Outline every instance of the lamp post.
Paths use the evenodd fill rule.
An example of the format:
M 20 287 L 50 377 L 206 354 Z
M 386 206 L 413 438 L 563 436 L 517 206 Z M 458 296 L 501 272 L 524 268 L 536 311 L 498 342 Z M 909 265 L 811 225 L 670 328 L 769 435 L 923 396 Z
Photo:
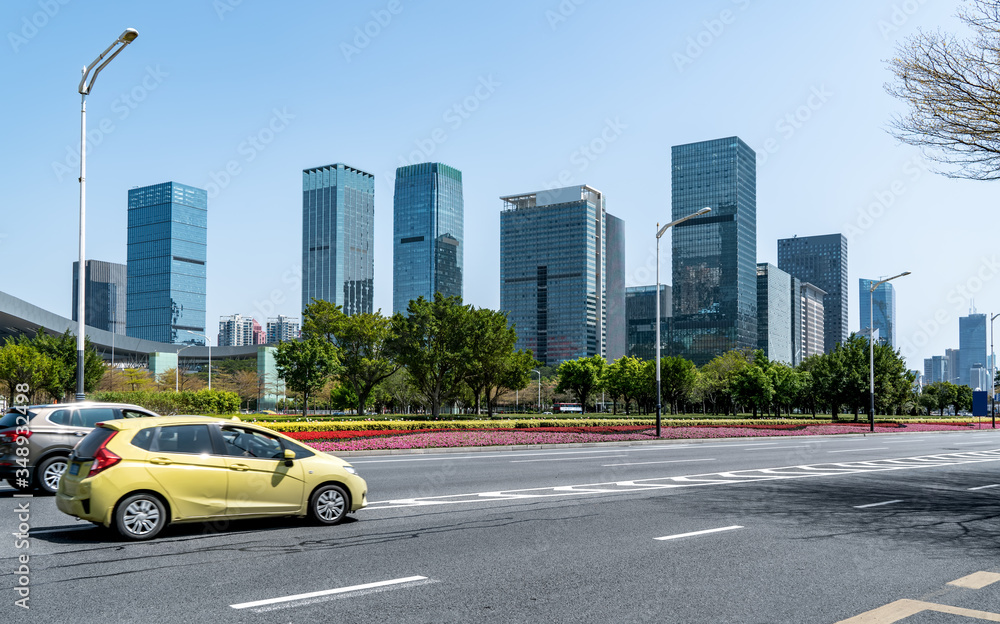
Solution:
M 538 413 L 541 414 L 541 375 L 540 371 L 536 369 L 531 370 L 538 375 Z
M 870 362 L 870 392 L 869 411 L 870 431 L 874 433 L 874 412 L 875 408 L 874 389 L 874 359 L 873 355 L 874 351 L 873 335 L 874 329 L 873 300 L 873 294 L 877 287 L 885 283 L 903 276 L 910 275 L 911 272 L 907 271 L 902 273 L 875 283 L 870 286 L 870 307 L 869 340 Z
M 175 368 L 175 392 L 179 392 L 179 356 L 180 352 L 195 345 L 186 345 L 175 352 L 177 355 L 177 362 Z
M 83 75 L 77 91 L 81 96 L 81 152 L 80 156 L 79 243 L 78 287 L 77 316 L 78 320 L 77 337 L 77 374 L 76 401 L 85 400 L 84 385 L 85 311 L 85 256 L 86 156 L 86 97 L 90 92 L 101 70 L 130 43 L 139 36 L 135 29 L 129 28 L 124 31 L 115 42 L 97 57 L 89 66 L 85 66 L 82 71 Z
M 992 428 L 996 429 L 996 407 L 995 403 L 996 377 L 996 367 L 994 346 L 993 339 L 993 322 L 1000 314 L 992 314 L 990 321 L 990 380 L 989 384 L 991 404 L 991 414 Z
M 668 223 L 661 228 L 657 222 L 656 243 L 656 288 L 655 297 L 656 301 L 655 322 L 656 329 L 655 338 L 655 355 L 657 404 L 656 409 L 656 437 L 661 437 L 661 383 L 660 362 L 661 330 L 660 291 L 659 266 L 659 240 L 669 228 L 690 219 L 707 213 L 711 211 L 711 207 L 706 207 L 694 213 Z

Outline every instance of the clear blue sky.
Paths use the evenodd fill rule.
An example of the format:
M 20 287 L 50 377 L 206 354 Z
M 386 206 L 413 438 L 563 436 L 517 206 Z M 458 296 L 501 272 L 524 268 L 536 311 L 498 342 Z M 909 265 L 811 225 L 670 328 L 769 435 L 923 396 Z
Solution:
M 4 123 L 0 125 L 2 202 L 0 226 L 0 289 L 58 313 L 71 315 L 71 263 L 77 258 L 79 71 L 129 26 L 139 30 L 139 38 L 103 71 L 88 101 L 88 126 L 95 141 L 88 153 L 88 258 L 125 262 L 127 189 L 171 180 L 213 190 L 209 204 L 208 329 L 213 335 L 220 314 L 300 315 L 301 169 L 340 161 L 376 174 L 376 307 L 391 310 L 392 252 L 392 183 L 395 167 L 405 162 L 442 161 L 463 171 L 465 200 L 465 300 L 494 309 L 499 303 L 499 196 L 568 184 L 589 184 L 605 192 L 609 211 L 627 222 L 627 284 L 652 284 L 655 224 L 670 217 L 670 146 L 737 134 L 758 152 L 757 221 L 758 260 L 775 263 L 777 238 L 844 232 L 850 236 L 850 329 L 858 330 L 858 279 L 914 272 L 897 282 L 898 337 L 911 368 L 922 368 L 922 359 L 958 345 L 958 317 L 968 313 L 972 295 L 980 312 L 1000 309 L 1000 264 L 993 248 L 997 187 L 988 183 L 947 179 L 927 172 L 917 150 L 900 145 L 884 131 L 898 104 L 883 91 L 896 41 L 923 28 L 958 29 L 955 1 L 902 3 L 898 1 L 848 0 L 836 3 L 764 2 L 753 0 L 602 2 L 595 0 L 476 2 L 183 0 L 167 3 L 64 0 L 6 0 L 0 7 Z M 662 274 L 669 276 L 670 250 L 664 248 Z

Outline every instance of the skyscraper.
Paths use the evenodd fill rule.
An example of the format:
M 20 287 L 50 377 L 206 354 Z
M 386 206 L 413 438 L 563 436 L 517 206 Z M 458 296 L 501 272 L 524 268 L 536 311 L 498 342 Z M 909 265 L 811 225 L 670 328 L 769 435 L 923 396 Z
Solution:
M 959 383 L 959 349 L 945 349 L 945 358 L 947 362 L 947 366 L 948 376 L 945 380 L 955 384 Z
M 645 360 L 655 360 L 656 314 L 656 284 L 645 286 L 627 287 L 626 292 L 627 350 L 627 355 Z M 670 285 L 660 284 L 660 317 L 661 343 L 669 337 L 669 322 L 672 306 Z
M 85 265 L 85 325 L 122 335 L 126 334 L 126 314 L 127 266 L 123 264 L 92 260 L 86 260 Z M 78 294 L 78 261 L 73 261 L 72 321 L 77 321 Z
M 806 282 L 801 284 L 800 306 L 801 350 L 802 359 L 815 355 L 823 354 L 825 341 L 825 313 L 824 306 L 825 292 L 810 283 Z
M 973 312 L 967 316 L 959 318 L 959 333 L 958 372 L 952 376 L 957 376 L 959 385 L 971 385 L 971 370 L 977 364 L 985 367 L 987 363 L 987 321 L 986 314 L 980 314 Z
M 266 328 L 266 342 L 270 344 L 298 339 L 300 332 L 300 326 L 299 319 L 280 315 L 267 319 Z
M 607 296 L 604 316 L 606 320 L 606 351 L 605 356 L 608 362 L 612 362 L 625 355 L 627 351 L 626 323 L 625 252 L 625 229 L 623 220 L 606 213 L 606 290 Z
M 878 339 L 892 347 L 896 347 L 895 322 L 895 292 L 892 284 L 887 282 L 879 285 L 872 294 L 871 285 L 879 280 L 859 279 L 859 288 L 860 333 L 868 335 L 871 324 L 870 318 L 871 314 L 870 307 L 873 309 L 875 321 L 874 326 L 878 333 Z
M 607 286 L 609 257 L 605 201 L 600 191 L 585 185 L 502 197 L 504 204 L 500 217 L 500 309 L 507 313 L 518 334 L 517 348 L 532 350 L 536 359 L 550 366 L 572 359 L 599 354 L 607 356 Z
M 314 299 L 328 301 L 342 306 L 344 314 L 372 313 L 373 308 L 374 246 L 374 200 L 375 184 L 373 175 L 341 163 L 303 170 L 302 264 L 303 268 L 302 293 L 302 310 Z
M 824 346 L 825 352 L 832 352 L 837 343 L 846 341 L 848 334 L 848 248 L 846 236 L 840 234 L 778 239 L 778 267 L 804 282 L 808 282 L 825 292 L 824 301 Z
M 757 348 L 762 350 L 770 360 L 789 364 L 793 363 L 793 349 L 792 336 L 793 332 L 792 313 L 792 279 L 789 274 L 768 263 L 758 263 L 757 268 Z
M 673 317 L 671 322 L 670 351 L 702 366 L 717 355 L 733 349 L 752 349 L 757 345 L 756 208 L 756 155 L 738 136 L 672 147 L 672 218 L 676 220 L 706 207 L 713 208 L 711 213 L 685 221 L 672 228 Z
M 398 168 L 396 174 L 394 198 L 393 247 L 393 311 L 405 313 L 410 301 L 421 296 L 431 301 L 437 292 L 445 296 L 463 296 L 464 204 L 461 171 L 440 163 L 422 163 Z
M 174 182 L 159 184 L 131 189 L 128 194 L 127 279 L 127 336 L 162 342 L 203 344 L 206 324 L 207 191 Z
M 946 356 L 933 356 L 924 360 L 924 375 L 926 384 L 942 382 L 949 380 L 948 362 Z

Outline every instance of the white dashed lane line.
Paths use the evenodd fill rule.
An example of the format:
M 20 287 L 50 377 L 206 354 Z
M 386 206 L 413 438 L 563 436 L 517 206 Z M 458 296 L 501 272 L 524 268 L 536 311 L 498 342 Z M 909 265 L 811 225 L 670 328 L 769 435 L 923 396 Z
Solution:
M 849 449 L 828 451 L 826 452 L 830 453 L 858 452 L 863 452 L 877 450 L 889 450 L 888 447 L 872 447 L 870 448 L 865 448 Z
M 393 586 L 399 586 L 429 580 L 426 576 L 413 576 L 396 579 L 369 583 L 339 588 L 306 593 L 250 602 L 229 605 L 231 608 L 239 610 L 244 609 L 254 609 L 272 606 L 278 604 L 312 599 L 377 589 Z
M 863 505 L 854 506 L 854 508 L 861 509 L 881 506 L 904 502 L 902 499 L 896 499 L 894 500 L 884 501 L 880 502 L 867 504 Z
M 724 527 L 691 532 L 660 537 L 654 539 L 658 541 L 663 541 L 683 538 L 734 530 L 745 528 L 739 525 L 733 525 L 735 526 Z
M 701 462 L 708 461 L 718 461 L 714 458 L 697 458 L 695 459 L 665 460 L 659 461 L 639 462 L 608 464 L 602 465 L 602 467 L 611 467 L 624 466 L 641 465 L 675 463 Z

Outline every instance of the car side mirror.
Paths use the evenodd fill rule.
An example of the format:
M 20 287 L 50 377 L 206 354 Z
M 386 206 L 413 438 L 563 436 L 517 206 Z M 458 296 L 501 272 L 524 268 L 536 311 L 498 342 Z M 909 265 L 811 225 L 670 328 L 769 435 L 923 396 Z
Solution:
M 289 467 L 293 465 L 293 461 L 296 456 L 295 451 L 288 449 L 284 449 L 284 455 L 285 465 Z

